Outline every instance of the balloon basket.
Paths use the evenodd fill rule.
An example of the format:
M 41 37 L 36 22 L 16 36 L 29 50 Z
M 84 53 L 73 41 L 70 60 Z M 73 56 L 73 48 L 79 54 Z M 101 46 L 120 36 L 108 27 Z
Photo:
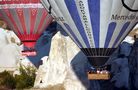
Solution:
M 34 50 L 28 50 L 26 51 L 22 51 L 22 56 L 36 56 L 37 54 L 38 53 Z
M 101 74 L 89 73 L 88 71 L 88 79 L 91 80 L 109 80 L 110 78 L 110 74 Z
M 110 78 L 110 73 L 108 71 L 104 70 L 102 71 L 95 71 L 97 72 L 89 71 L 87 73 L 89 81 L 90 80 L 109 80 Z

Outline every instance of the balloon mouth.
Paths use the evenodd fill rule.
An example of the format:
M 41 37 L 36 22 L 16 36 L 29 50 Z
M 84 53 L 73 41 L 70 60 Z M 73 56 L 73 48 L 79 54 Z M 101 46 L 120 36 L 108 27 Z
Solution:
M 104 66 L 104 65 L 112 54 L 116 49 L 117 48 L 81 48 L 81 49 L 85 55 L 86 55 L 89 62 L 92 66 L 97 68 L 98 67 Z
M 22 56 L 36 56 L 37 54 L 36 50 L 26 50 L 22 51 Z
M 109 56 L 87 56 L 87 58 L 89 62 L 92 66 L 96 68 L 101 67 L 103 67 L 105 63 L 106 63 L 109 58 Z

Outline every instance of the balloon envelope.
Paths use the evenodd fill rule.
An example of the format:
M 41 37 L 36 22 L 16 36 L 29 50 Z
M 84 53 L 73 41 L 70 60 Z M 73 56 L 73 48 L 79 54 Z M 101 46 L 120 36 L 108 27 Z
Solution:
M 45 8 L 41 5 L 40 0 L 1 0 L 0 3 L 0 14 L 2 19 L 7 22 L 9 26 L 17 35 L 23 43 L 27 48 L 34 48 L 36 41 L 40 36 L 42 33 L 52 21 L 54 19 L 48 13 Z
M 138 0 L 49 0 L 49 2 L 46 1 L 48 0 L 40 0 L 47 9 L 64 29 L 68 34 L 82 50 L 88 57 L 94 57 L 98 58 L 95 60 L 99 60 L 97 64 L 101 62 L 101 64 L 103 64 L 100 58 L 106 58 L 102 60 L 105 62 L 107 60 L 106 56 L 108 57 L 121 42 L 125 37 L 131 30 L 135 25 L 136 24 L 138 19 L 138 15 L 137 12 L 133 12 L 128 10 L 127 8 L 123 6 L 122 2 L 129 7 L 133 9 L 138 9 Z

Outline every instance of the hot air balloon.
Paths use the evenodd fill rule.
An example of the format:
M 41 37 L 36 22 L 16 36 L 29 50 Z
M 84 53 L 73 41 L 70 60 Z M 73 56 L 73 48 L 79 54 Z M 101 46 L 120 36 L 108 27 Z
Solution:
M 84 53 L 88 58 L 88 59 L 92 65 L 96 68 L 97 68 L 101 67 L 106 68 L 108 67 L 102 67 L 104 66 L 110 55 L 111 55 L 121 42 L 136 24 L 138 19 L 137 8 L 138 10 L 138 0 L 41 0 L 41 1 L 44 6 L 52 15 L 74 41 Z
M 34 48 L 37 40 L 40 36 L 42 33 L 52 21 L 54 19 L 51 16 L 42 5 L 40 2 L 40 0 L 0 0 L 0 18 L 2 18 L 8 25 L 16 34 L 27 49 L 23 51 L 22 52 L 23 55 L 26 55 L 31 56 L 36 55 L 36 52 Z

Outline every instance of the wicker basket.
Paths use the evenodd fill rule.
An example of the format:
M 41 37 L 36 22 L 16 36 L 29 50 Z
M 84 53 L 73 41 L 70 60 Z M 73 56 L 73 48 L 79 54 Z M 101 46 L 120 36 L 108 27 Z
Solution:
M 87 76 L 88 74 L 88 79 L 91 80 L 106 80 L 110 79 L 110 73 L 106 73 L 102 74 L 98 73 L 89 73 L 88 71 Z

